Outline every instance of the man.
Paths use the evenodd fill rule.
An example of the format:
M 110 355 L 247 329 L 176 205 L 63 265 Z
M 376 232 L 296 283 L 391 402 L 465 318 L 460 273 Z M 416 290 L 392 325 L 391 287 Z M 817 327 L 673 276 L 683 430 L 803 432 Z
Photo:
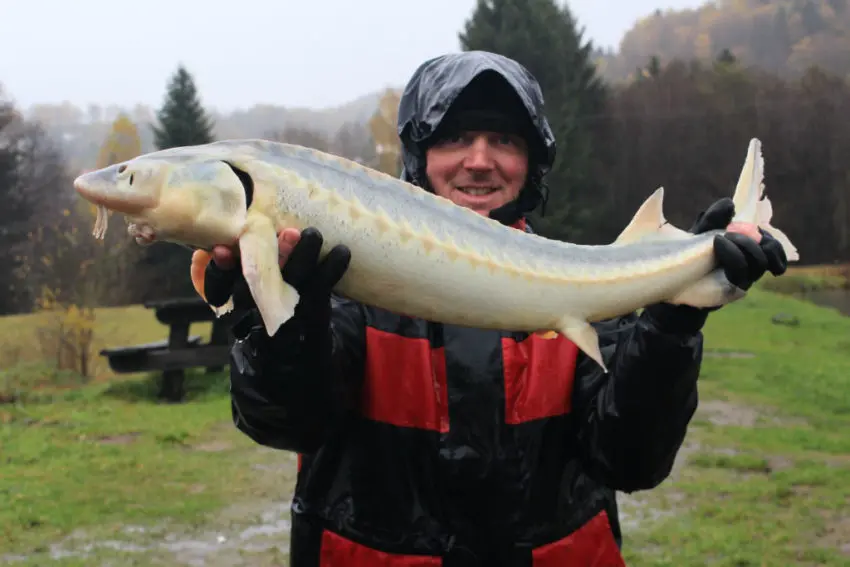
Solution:
M 347 267 L 351 252 L 339 245 L 317 264 L 321 235 L 312 228 L 280 234 L 282 275 L 304 295 L 295 315 L 273 338 L 266 337 L 255 309 L 235 324 L 231 371 L 233 416 L 236 426 L 259 444 L 299 453 L 300 468 L 292 506 L 291 563 L 294 567 L 343 566 L 622 566 L 614 490 L 631 491 L 656 487 L 669 473 L 696 405 L 705 310 L 663 304 L 598 326 L 610 376 L 563 337 L 552 339 L 517 332 L 471 329 L 424 321 L 370 307 L 330 294 Z M 436 57 L 416 70 L 401 99 L 398 126 L 403 145 L 405 179 L 519 230 L 529 230 L 524 217 L 544 199 L 543 178 L 554 160 L 555 142 L 544 115 L 542 95 L 534 78 L 515 61 L 482 51 Z M 780 274 L 786 267 L 781 248 L 769 235 L 752 233 L 761 243 L 737 233 L 717 239 L 717 256 L 733 281 L 746 288 L 768 269 Z M 207 271 L 205 287 L 211 303 L 222 305 L 233 288 L 243 309 L 252 307 L 232 251 L 219 247 Z M 724 198 L 699 217 L 692 232 L 725 226 L 732 214 L 731 201 Z

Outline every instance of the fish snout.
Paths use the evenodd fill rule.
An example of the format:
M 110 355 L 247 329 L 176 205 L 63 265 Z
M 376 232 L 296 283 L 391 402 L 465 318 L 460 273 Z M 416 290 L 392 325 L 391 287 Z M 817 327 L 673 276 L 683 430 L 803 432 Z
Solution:
M 74 189 L 84 199 L 97 206 L 101 206 L 113 211 L 125 214 L 136 215 L 156 205 L 156 199 L 150 195 L 135 189 L 133 183 L 135 175 L 131 171 L 128 176 L 126 164 L 123 164 L 81 174 L 73 182 Z

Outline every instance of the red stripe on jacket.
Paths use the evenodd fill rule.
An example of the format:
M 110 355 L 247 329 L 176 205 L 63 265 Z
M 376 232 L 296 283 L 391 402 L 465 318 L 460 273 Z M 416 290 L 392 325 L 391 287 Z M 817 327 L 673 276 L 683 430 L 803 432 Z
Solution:
M 410 338 L 368 327 L 366 331 L 366 380 L 362 393 L 361 405 L 363 416 L 369 419 L 399 426 L 445 432 L 449 430 L 448 399 L 444 352 L 442 348 L 434 349 L 427 338 Z
M 611 531 L 607 515 L 604 511 L 598 514 L 573 533 L 559 540 L 531 549 L 532 567 L 559 567 L 571 565 L 586 567 L 625 567 L 625 563 Z M 324 529 L 322 534 L 319 567 L 442 567 L 443 561 L 442 557 L 404 554 L 394 554 L 373 549 Z
M 569 565 L 588 567 L 625 567 L 625 563 L 611 531 L 609 520 L 606 512 L 602 511 L 570 535 L 562 539 L 532 550 L 532 567 L 559 567 Z
M 549 339 L 532 334 L 520 342 L 510 338 L 503 338 L 502 342 L 505 386 L 505 422 L 511 424 L 570 413 L 574 376 L 578 351 L 577 346 L 562 335 Z

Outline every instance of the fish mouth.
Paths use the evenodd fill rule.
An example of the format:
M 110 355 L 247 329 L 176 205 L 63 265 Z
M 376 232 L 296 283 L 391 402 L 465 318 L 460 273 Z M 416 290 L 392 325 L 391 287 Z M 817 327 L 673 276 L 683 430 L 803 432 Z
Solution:
M 154 230 L 151 226 L 144 224 L 138 224 L 132 222 L 128 224 L 127 229 L 128 234 L 133 237 L 138 245 L 147 246 L 156 242 L 156 234 Z

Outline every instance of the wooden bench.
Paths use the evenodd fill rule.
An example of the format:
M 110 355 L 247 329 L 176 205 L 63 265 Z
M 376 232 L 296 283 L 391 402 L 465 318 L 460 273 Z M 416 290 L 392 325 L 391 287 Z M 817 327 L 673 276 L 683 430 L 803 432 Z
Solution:
M 168 339 L 145 344 L 100 350 L 100 354 L 107 357 L 111 369 L 117 373 L 156 371 L 162 372 L 159 398 L 170 401 L 181 401 L 185 392 L 184 387 L 185 369 L 203 367 L 209 372 L 221 371 L 229 362 L 230 338 L 226 325 L 216 317 L 209 306 L 199 296 L 146 302 L 143 306 L 153 310 L 158 321 L 169 327 Z M 188 336 L 191 323 L 212 321 L 212 331 L 208 342 L 204 343 L 199 335 Z

